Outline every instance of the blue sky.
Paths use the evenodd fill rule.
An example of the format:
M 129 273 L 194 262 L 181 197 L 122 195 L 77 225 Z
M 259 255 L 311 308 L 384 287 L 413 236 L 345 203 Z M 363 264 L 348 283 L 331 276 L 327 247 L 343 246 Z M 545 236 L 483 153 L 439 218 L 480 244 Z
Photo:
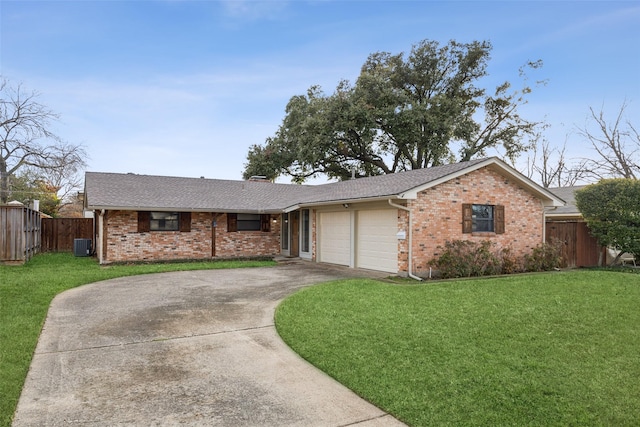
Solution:
M 574 132 L 575 126 L 584 126 L 591 106 L 613 117 L 626 99 L 628 116 L 636 125 L 640 116 L 640 4 L 636 1 L 330 1 L 201 1 L 179 0 L 153 1 L 66 1 L 0 0 L 0 75 L 41 93 L 40 101 L 62 116 L 54 130 L 66 141 L 84 145 L 90 157 L 88 170 L 229 179 L 240 179 L 249 146 L 272 136 L 282 121 L 287 100 L 318 84 L 330 94 L 342 78 L 355 82 L 360 68 L 371 52 L 407 52 L 420 40 L 468 42 L 487 39 L 494 46 L 485 84 L 489 90 L 505 80 L 516 83 L 518 68 L 529 60 L 541 59 L 545 65 L 531 79 L 548 79 L 548 84 L 535 90 L 522 114 L 530 120 L 546 120 L 551 126 L 545 135 L 553 145 L 562 146 L 566 139 L 570 156 L 590 156 L 590 145 Z

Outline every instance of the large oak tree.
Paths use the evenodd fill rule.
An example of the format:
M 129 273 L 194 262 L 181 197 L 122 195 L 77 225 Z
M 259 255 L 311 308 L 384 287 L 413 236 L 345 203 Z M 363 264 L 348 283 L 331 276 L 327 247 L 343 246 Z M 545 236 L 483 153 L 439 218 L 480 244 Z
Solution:
M 319 86 L 312 86 L 305 95 L 293 96 L 286 107 L 286 114 L 278 131 L 263 144 L 250 147 L 243 176 L 263 175 L 271 179 L 287 174 L 296 182 L 302 182 L 313 175 L 324 174 L 331 178 L 346 179 L 353 175 L 366 176 L 434 166 L 458 160 L 462 161 L 485 155 L 494 148 L 502 157 L 512 160 L 530 147 L 530 138 L 536 137 L 536 128 L 540 123 L 527 121 L 518 114 L 518 107 L 526 103 L 526 97 L 531 91 L 524 72 L 528 68 L 540 68 L 541 62 L 530 62 L 519 71 L 525 83 L 522 88 L 514 90 L 509 82 L 504 82 L 489 94 L 479 84 L 486 75 L 491 48 L 490 42 L 459 43 L 452 41 L 442 47 L 437 42 L 426 40 L 414 45 L 409 55 L 381 52 L 371 54 L 363 65 L 355 85 L 341 80 L 333 94 L 325 95 Z

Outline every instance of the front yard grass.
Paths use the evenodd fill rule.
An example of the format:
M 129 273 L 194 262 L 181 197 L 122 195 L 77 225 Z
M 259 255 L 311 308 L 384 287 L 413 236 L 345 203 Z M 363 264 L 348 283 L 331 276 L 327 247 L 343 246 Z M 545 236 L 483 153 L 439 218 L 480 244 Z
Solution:
M 275 265 L 273 261 L 223 261 L 153 264 L 121 265 L 102 267 L 93 258 L 75 257 L 67 253 L 44 253 L 36 256 L 23 266 L 0 266 L 0 426 L 10 426 L 17 403 L 47 311 L 53 297 L 62 291 L 82 285 L 102 280 L 126 276 L 174 271 L 266 266 Z
M 395 285 L 369 280 L 339 281 L 304 289 L 285 300 L 276 310 L 276 326 L 283 339 L 300 355 L 363 397 L 411 426 L 456 425 L 535 425 L 540 426 L 563 425 L 637 425 L 640 413 L 640 274 L 582 270 L 412 285 Z

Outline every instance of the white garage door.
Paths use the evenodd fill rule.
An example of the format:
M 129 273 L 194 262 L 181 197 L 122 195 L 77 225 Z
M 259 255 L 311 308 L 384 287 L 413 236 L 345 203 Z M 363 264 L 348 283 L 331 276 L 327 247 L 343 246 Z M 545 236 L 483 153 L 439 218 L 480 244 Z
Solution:
M 398 226 L 396 210 L 367 210 L 358 212 L 357 223 L 357 252 L 356 263 L 357 267 L 390 272 L 397 273 L 398 242 L 397 238 Z
M 319 261 L 324 262 L 349 266 L 350 262 L 351 240 L 350 213 L 348 212 L 324 212 L 319 214 L 319 235 L 320 239 L 319 256 Z

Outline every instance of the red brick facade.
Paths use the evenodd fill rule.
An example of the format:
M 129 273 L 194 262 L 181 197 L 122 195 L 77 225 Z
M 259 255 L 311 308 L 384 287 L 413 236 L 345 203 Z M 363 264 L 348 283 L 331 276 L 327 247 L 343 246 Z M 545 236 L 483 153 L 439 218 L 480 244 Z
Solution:
M 280 253 L 280 215 L 271 215 L 270 220 L 270 232 L 254 231 L 245 231 L 227 232 L 227 215 L 223 214 L 192 212 L 191 217 L 191 226 L 189 232 L 171 231 L 160 231 L 138 232 L 138 213 L 134 211 L 107 211 L 104 217 L 103 230 L 102 234 L 105 238 L 101 263 L 136 261 L 183 260 L 257 256 L 273 256 Z M 215 231 L 213 225 L 214 218 L 216 222 Z M 215 247 L 212 242 L 215 234 Z
M 500 247 L 512 247 L 514 255 L 524 255 L 543 242 L 544 211 L 540 200 L 517 184 L 486 167 L 420 192 L 416 200 L 409 200 L 408 207 L 412 208 L 413 236 L 413 268 L 415 273 L 423 276 L 428 274 L 429 268 L 428 262 L 438 255 L 438 246 L 442 246 L 449 240 L 468 240 L 479 241 L 487 239 L 495 243 Z M 505 234 L 485 233 L 462 233 L 462 203 L 497 205 L 503 205 L 505 210 Z M 407 272 L 406 242 L 399 241 L 399 271 Z M 406 229 L 406 219 L 398 222 Z

